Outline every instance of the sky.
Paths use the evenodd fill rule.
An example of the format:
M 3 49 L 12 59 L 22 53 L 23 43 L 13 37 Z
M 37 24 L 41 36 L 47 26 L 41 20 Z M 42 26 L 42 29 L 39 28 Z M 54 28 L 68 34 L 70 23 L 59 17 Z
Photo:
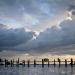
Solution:
M 37 31 L 42 31 L 46 29 L 47 28 L 60 23 L 65 17 L 67 13 L 67 9 L 68 11 L 70 6 L 75 4 L 75 1 L 73 0 L 12 0 L 14 1 L 10 0 L 0 0 L 0 23 L 7 25 L 9 28 L 15 28 L 24 27 L 30 30 Z
M 0 0 L 0 52 L 3 56 L 2 52 L 6 52 L 6 56 L 9 50 L 9 53 L 13 51 L 13 52 L 17 51 L 34 54 L 42 54 L 46 53 L 50 54 L 54 54 L 61 55 L 59 54 L 74 55 L 75 53 L 75 20 L 75 0 Z

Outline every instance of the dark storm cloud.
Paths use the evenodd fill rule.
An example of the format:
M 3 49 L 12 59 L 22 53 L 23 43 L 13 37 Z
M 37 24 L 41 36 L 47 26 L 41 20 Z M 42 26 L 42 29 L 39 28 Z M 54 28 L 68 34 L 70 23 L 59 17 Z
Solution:
M 71 52 L 71 54 L 73 54 L 74 50 L 72 50 L 73 52 L 71 52 L 71 49 L 73 48 L 73 49 L 75 48 L 74 45 L 75 44 L 75 19 L 71 21 L 69 20 L 64 21 L 60 24 L 60 28 L 57 27 L 56 26 L 53 26 L 53 27 L 49 28 L 46 31 L 40 33 L 40 35 L 35 40 L 30 41 L 27 45 L 24 46 L 24 45 L 19 46 L 18 49 L 25 50 L 25 49 L 29 49 L 29 52 L 48 52 L 49 51 L 54 53 L 55 52 L 61 54 L 61 53 L 67 54 Z M 74 46 L 72 47 L 72 45 Z M 55 48 L 55 49 L 54 48 Z M 54 49 L 54 50 L 53 50 Z M 66 50 L 66 51 L 65 51 Z
M 1 26 L 0 29 L 0 49 L 9 49 L 10 48 L 11 49 L 16 46 L 21 44 L 24 43 L 28 42 L 29 40 L 33 38 L 33 34 L 35 33 L 31 32 L 26 32 L 24 28 L 14 29 L 9 29 L 5 27 Z M 0 25 L 2 25 L 1 23 Z
M 27 27 L 33 30 L 39 29 L 42 30 L 43 28 L 43 24 L 40 23 L 43 23 L 45 20 L 50 19 L 49 21 L 54 17 L 58 15 L 59 16 L 64 13 L 66 8 L 69 7 L 70 4 L 73 5 L 75 4 L 75 1 L 73 0 L 0 0 L 0 20 L 1 18 L 0 22 L 5 24 L 8 25 L 8 23 L 11 27 L 11 23 L 13 26 L 12 22 L 10 22 L 14 20 L 16 25 L 17 25 L 18 28 L 19 25 L 23 27 Z M 49 26 L 48 24 L 47 28 Z M 30 19 L 30 23 L 29 21 Z
M 74 9 L 75 9 L 75 5 L 69 5 L 68 11 L 69 10 L 70 11 Z
M 11 25 L 11 23 L 14 27 L 18 26 L 19 23 L 21 27 L 22 26 L 26 28 L 28 27 L 32 29 L 33 27 L 34 29 L 32 30 L 36 30 L 37 28 L 41 30 L 42 30 L 43 26 L 44 27 L 48 25 L 46 23 L 49 22 L 47 23 L 51 22 L 51 18 L 53 20 L 52 24 L 53 23 L 55 22 L 53 18 L 54 18 L 55 16 L 58 21 L 57 21 L 58 23 L 61 18 L 60 15 L 64 16 L 64 12 L 66 12 L 66 11 L 74 9 L 75 4 L 75 0 L 0 0 L 0 22 L 2 23 L 6 23 L 6 25 L 7 27 L 7 24 L 12 28 Z M 75 28 L 74 30 L 75 26 L 75 19 L 72 21 L 65 21 L 60 24 L 61 29 L 57 28 L 57 26 L 52 27 L 47 29 L 45 27 L 46 31 L 39 33 L 41 34 L 37 37 L 38 38 L 34 40 L 30 40 L 33 36 L 33 32 L 25 32 L 25 30 L 20 28 L 21 29 L 6 29 L 8 28 L 3 25 L 0 26 L 0 47 L 1 49 L 5 49 L 9 50 L 8 49 L 12 50 L 14 48 L 16 50 L 29 50 L 27 51 L 34 50 L 40 52 L 41 50 L 41 52 L 45 50 L 45 51 L 49 51 L 46 49 L 50 49 L 58 47 L 70 45 L 75 44 Z M 46 20 L 48 20 L 48 21 L 44 24 L 45 19 Z M 51 25 L 49 24 L 48 24 L 49 26 Z M 59 21 L 58 19 L 59 17 Z M 17 22 L 18 24 L 16 24 Z

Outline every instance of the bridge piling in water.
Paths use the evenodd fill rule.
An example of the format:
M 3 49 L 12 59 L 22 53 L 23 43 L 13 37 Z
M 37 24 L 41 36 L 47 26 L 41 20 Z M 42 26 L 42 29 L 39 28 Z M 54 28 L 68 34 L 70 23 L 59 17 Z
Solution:
M 42 59 L 42 67 L 44 67 L 44 59 Z
M 20 63 L 20 59 L 18 58 L 16 62 L 16 66 L 19 67 Z
M 65 67 L 67 67 L 67 59 L 65 59 Z
M 10 64 L 12 68 L 13 65 L 13 61 L 11 59 Z
M 25 68 L 25 60 L 22 60 L 22 64 Z
M 48 68 L 49 66 L 49 59 L 48 61 Z
M 73 66 L 73 59 L 71 57 L 71 63 L 70 64 L 72 68 Z
M 28 67 L 30 67 L 30 60 L 28 60 L 27 63 Z
M 54 65 L 53 63 L 54 67 L 56 66 L 55 59 L 54 60 Z
M 0 65 L 3 65 L 3 61 L 0 57 Z
M 36 67 L 36 60 L 34 58 L 34 67 Z
M 14 61 L 14 59 L 9 60 L 7 59 L 0 59 L 0 65 L 3 64 L 1 65 L 5 65 L 6 68 L 9 64 L 12 68 L 15 64 L 17 66 L 22 65 L 23 66 L 27 65 L 27 67 L 31 67 L 30 66 L 32 63 L 35 68 L 38 63 L 42 65 L 43 68 L 45 65 L 45 64 L 49 67 L 50 66 L 50 62 L 52 62 L 54 66 L 55 67 L 58 63 L 59 67 L 60 67 L 63 62 L 66 68 L 68 65 L 70 65 L 72 68 L 74 64 L 75 66 L 75 61 L 73 61 L 72 57 L 69 61 L 66 59 L 63 60 L 65 61 L 61 61 L 59 57 L 56 61 L 55 58 L 53 61 L 49 61 L 49 59 L 45 58 L 40 61 L 36 61 L 36 59 L 35 59 L 32 61 L 30 61 L 30 59 L 26 61 L 24 60 L 20 60 L 18 57 L 18 59 Z M 26 62 L 27 62 L 27 63 L 26 64 Z M 71 64 L 69 64 L 69 63 L 70 63 Z
M 58 57 L 59 68 L 61 64 L 61 61 Z

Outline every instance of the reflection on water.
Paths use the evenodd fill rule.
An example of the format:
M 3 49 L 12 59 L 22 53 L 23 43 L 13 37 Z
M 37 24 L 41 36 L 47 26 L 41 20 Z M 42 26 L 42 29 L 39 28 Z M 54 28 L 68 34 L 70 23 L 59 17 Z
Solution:
M 0 66 L 0 75 L 75 75 L 75 66 L 73 67 L 69 67 L 71 66 L 66 67 L 63 65 L 61 65 L 61 67 L 56 66 L 55 68 L 53 65 L 49 65 L 51 66 L 49 68 L 46 64 L 43 69 L 41 65 L 37 65 L 35 68 L 32 64 L 28 69 L 27 64 L 25 67 L 21 66 L 17 67 L 16 66 L 12 67 L 8 66 L 9 67 Z

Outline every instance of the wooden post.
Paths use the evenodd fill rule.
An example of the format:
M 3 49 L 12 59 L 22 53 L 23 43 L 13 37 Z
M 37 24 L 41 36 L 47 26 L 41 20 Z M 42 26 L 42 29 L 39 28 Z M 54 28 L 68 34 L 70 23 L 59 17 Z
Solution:
M 56 64 L 55 62 L 55 58 L 54 60 L 54 68 Z
M 44 67 L 44 59 L 42 59 L 42 67 Z
M 14 58 L 12 61 L 14 67 Z
M 13 63 L 12 59 L 10 62 L 11 68 L 13 64 Z
M 70 64 L 72 68 L 73 66 L 73 59 L 71 57 L 71 64 Z
M 0 57 L 0 65 L 3 65 L 3 61 Z
M 16 65 L 19 66 L 20 65 L 19 61 L 19 57 L 17 61 L 16 60 Z
M 22 61 L 23 66 L 25 66 L 25 60 Z
M 59 66 L 60 68 L 61 61 L 58 57 Z
M 0 60 L 0 64 L 1 66 L 2 61 L 1 57 Z
M 6 58 L 5 61 L 5 67 L 7 67 L 10 63 Z
M 28 67 L 30 67 L 30 60 L 27 61 Z
M 23 62 L 25 67 L 25 60 Z
M 19 57 L 17 63 L 18 61 L 18 66 L 20 62 Z
M 65 59 L 65 67 L 67 67 L 67 59 Z
M 6 58 L 4 61 L 4 62 L 6 68 L 6 60 L 7 62 Z
M 34 58 L 34 67 L 36 67 L 36 60 Z
M 49 59 L 48 61 L 48 68 L 49 66 Z

